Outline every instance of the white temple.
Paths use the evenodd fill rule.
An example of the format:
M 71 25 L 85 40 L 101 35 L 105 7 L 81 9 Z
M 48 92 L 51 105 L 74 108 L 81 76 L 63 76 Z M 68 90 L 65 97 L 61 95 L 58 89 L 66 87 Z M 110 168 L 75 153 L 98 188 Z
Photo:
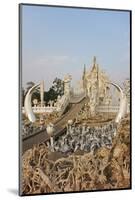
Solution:
M 84 65 L 84 69 L 82 79 L 83 83 L 83 87 L 86 92 L 86 94 L 90 99 L 90 101 L 95 102 L 98 104 L 103 101 L 105 102 L 108 95 L 108 90 L 110 89 L 109 82 L 109 77 L 101 70 L 100 70 L 99 66 L 96 62 L 96 57 L 94 57 L 93 62 L 92 68 L 87 70 L 86 72 L 86 68 Z

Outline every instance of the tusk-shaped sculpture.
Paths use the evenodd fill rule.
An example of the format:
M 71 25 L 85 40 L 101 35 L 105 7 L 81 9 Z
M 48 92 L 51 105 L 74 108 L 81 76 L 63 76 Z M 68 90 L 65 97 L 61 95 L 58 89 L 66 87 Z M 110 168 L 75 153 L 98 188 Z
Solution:
M 120 92 L 120 105 L 119 110 L 115 119 L 115 122 L 118 123 L 119 123 L 122 117 L 124 117 L 127 112 L 127 100 L 126 96 L 123 91 L 122 88 L 118 85 L 114 83 L 110 82 L 108 83 L 112 85 Z
M 35 122 L 36 120 L 36 118 L 33 112 L 31 104 L 31 97 L 34 90 L 40 86 L 40 84 L 36 84 L 38 85 L 35 85 L 31 88 L 29 90 L 26 95 L 24 103 L 25 112 L 28 118 L 31 122 Z

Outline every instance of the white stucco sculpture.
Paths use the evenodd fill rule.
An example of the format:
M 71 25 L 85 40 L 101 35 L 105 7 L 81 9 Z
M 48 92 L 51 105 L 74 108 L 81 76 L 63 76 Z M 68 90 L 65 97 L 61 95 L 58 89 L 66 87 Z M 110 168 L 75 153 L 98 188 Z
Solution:
M 33 112 L 31 102 L 32 92 L 33 94 L 34 90 L 40 86 L 40 84 L 36 84 L 38 85 L 35 85 L 31 88 L 29 90 L 26 95 L 24 103 L 24 106 L 25 112 L 30 122 L 35 122 L 36 120 L 35 114 Z
M 122 118 L 124 117 L 127 112 L 127 98 L 125 94 L 120 86 L 114 83 L 110 82 L 109 83 L 115 87 L 120 93 L 120 103 L 119 110 L 116 116 L 115 121 L 117 123 L 119 123 Z

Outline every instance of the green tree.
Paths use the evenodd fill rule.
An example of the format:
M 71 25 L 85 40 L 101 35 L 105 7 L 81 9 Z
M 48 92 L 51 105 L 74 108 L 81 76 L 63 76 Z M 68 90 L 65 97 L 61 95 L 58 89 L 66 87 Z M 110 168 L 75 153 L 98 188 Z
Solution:
M 53 89 L 57 95 L 58 97 L 58 95 L 62 96 L 64 93 L 64 84 L 63 80 L 59 79 L 60 78 L 55 78 L 54 82 L 53 80 L 53 85 L 51 89 Z
M 64 83 L 61 79 L 57 78 L 55 78 L 53 82 L 53 83 L 52 87 L 48 90 L 50 91 L 45 92 L 44 95 L 44 100 L 47 104 L 50 100 L 54 100 L 53 101 L 57 99 L 58 95 L 62 96 L 64 93 Z

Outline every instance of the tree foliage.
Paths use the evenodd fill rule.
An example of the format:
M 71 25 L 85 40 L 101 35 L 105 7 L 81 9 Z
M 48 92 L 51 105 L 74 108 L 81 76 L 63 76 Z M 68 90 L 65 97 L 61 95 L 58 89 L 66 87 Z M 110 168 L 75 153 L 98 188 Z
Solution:
M 46 92 L 45 92 L 44 96 L 44 100 L 47 104 L 50 100 L 54 100 L 53 101 L 57 99 L 58 95 L 62 96 L 64 93 L 64 83 L 61 79 L 57 78 L 55 78 L 53 82 L 53 84 L 51 88 Z

